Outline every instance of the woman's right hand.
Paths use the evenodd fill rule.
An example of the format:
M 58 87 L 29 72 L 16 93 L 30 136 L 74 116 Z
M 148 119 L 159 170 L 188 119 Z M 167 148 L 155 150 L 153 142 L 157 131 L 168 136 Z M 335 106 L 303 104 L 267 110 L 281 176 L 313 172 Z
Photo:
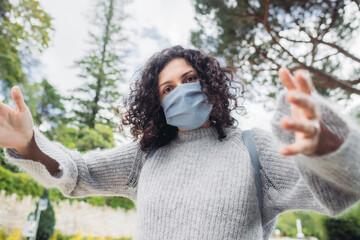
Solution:
M 14 101 L 17 107 L 17 110 L 12 109 L 7 105 L 1 102 L 0 103 L 0 146 L 8 148 L 22 149 L 26 149 L 33 137 L 33 127 L 34 125 L 31 113 L 29 109 L 26 105 L 24 101 L 23 96 L 19 87 L 15 85 L 11 90 L 11 94 Z

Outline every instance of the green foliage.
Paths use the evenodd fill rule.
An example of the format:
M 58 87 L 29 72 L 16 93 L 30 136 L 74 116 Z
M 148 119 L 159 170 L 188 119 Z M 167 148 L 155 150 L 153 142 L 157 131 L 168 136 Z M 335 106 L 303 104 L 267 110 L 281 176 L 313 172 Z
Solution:
M 30 195 L 34 197 L 39 197 L 41 196 L 43 192 L 43 188 L 39 183 L 34 180 L 28 175 L 24 173 L 14 173 L 9 170 L 4 168 L 0 166 L 0 190 L 5 190 L 6 194 L 10 194 L 15 193 L 21 198 L 25 196 Z
M 7 0 L 1 1 L 3 10 L 2 12 L 0 28 L 0 66 L 2 66 L 0 69 L 0 79 L 3 84 L 7 85 L 11 85 L 16 82 L 23 82 L 25 77 L 22 71 L 21 66 L 21 60 L 19 56 L 18 47 L 19 43 L 17 39 L 21 39 L 21 35 L 17 33 L 24 30 L 22 28 L 19 24 L 11 23 L 9 17 L 5 15 L 13 10 L 14 6 Z
M 57 91 L 47 80 L 48 79 L 43 79 L 39 85 L 39 90 L 36 92 L 37 96 L 36 113 L 32 115 L 35 123 L 39 125 L 45 121 L 53 128 L 56 128 L 60 122 L 65 123 L 67 122 L 65 116 L 64 118 L 65 112 L 65 107 L 61 101 L 63 98 Z
M 65 108 L 62 102 L 63 98 L 51 84 L 44 78 L 40 83 L 36 82 L 32 84 L 26 82 L 23 84 L 18 84 L 21 88 L 24 98 L 26 105 L 28 106 L 34 120 L 34 124 L 38 126 L 45 122 L 52 128 L 57 128 L 59 124 L 65 124 L 69 122 L 65 116 Z M 12 99 L 9 105 L 13 104 Z M 11 99 L 6 99 L 5 102 L 6 102 Z
M 7 237 L 7 235 L 5 231 L 1 229 L 0 232 L 0 240 L 5 240 Z
M 281 232 L 286 232 L 287 236 L 296 238 L 297 231 L 296 226 L 296 219 L 300 219 L 303 229 L 303 233 L 307 236 L 313 236 L 318 238 L 322 240 L 327 240 L 327 234 L 326 230 L 324 226 L 324 219 L 326 216 L 315 212 L 307 211 L 288 211 L 281 214 L 278 219 L 276 226 L 276 228 L 281 230 Z
M 70 149 L 75 149 L 76 147 L 77 136 L 79 131 L 76 126 L 72 126 L 72 127 L 65 125 L 67 124 L 60 123 L 56 128 L 52 128 L 48 131 L 44 133 L 50 140 L 56 141 L 61 143 L 66 147 Z
M 51 124 L 64 114 L 64 109 L 59 100 L 59 96 L 57 96 L 54 89 L 45 79 L 40 83 L 30 83 L 26 73 L 29 69 L 37 63 L 32 57 L 34 52 L 40 52 L 47 48 L 50 40 L 50 36 L 54 29 L 51 24 L 51 16 L 43 10 L 38 0 L 24 0 L 14 1 L 2 0 L 1 5 L 2 9 L 0 21 L 0 76 L 1 94 L 6 98 L 2 101 L 15 109 L 16 107 L 11 98 L 11 86 L 18 85 L 22 90 L 24 99 L 32 114 L 35 124 L 40 125 L 45 119 Z M 58 110 L 63 112 L 56 112 Z
M 355 205 L 346 211 L 345 213 L 338 217 L 334 218 L 326 218 L 324 224 L 328 233 L 329 239 L 334 240 L 345 240 L 360 239 L 360 202 Z
M 17 84 L 26 82 L 26 77 L 22 69 L 25 59 L 30 57 L 33 51 L 41 51 L 48 46 L 50 39 L 50 35 L 53 30 L 51 23 L 51 17 L 41 7 L 39 1 L 35 0 L 25 0 L 15 1 L 3 0 L 2 5 L 3 9 L 0 20 L 0 67 L 0 80 L 3 86 L 4 87 L 9 87 Z M 9 92 L 4 90 L 4 88 L 0 91 L 8 98 L 9 96 Z
M 105 198 L 100 196 L 94 196 L 92 197 L 84 198 L 84 201 L 91 204 L 91 205 L 96 206 L 105 206 L 106 204 Z
M 124 18 L 122 11 L 125 1 L 103 0 L 98 0 L 94 9 L 93 25 L 98 31 L 95 33 L 90 32 L 89 36 L 91 47 L 87 55 L 75 63 L 82 70 L 79 76 L 85 80 L 84 84 L 74 90 L 73 96 L 68 99 L 73 102 L 75 107 L 73 111 L 75 120 L 80 124 L 87 126 L 93 129 L 96 123 L 106 124 L 115 129 L 116 125 L 112 120 L 114 113 L 114 103 L 119 99 L 121 95 L 118 87 L 123 78 L 124 67 L 121 62 L 123 51 L 120 46 L 124 46 L 125 37 L 123 37 L 121 23 Z
M 307 236 L 313 236 L 318 238 L 322 240 L 347 239 L 360 239 L 360 201 L 358 203 L 346 210 L 341 216 L 335 217 L 330 217 L 325 215 L 310 211 L 287 211 L 281 214 L 278 219 L 276 226 L 276 228 L 281 230 L 281 232 L 285 231 L 289 237 L 296 237 L 297 230 L 296 227 L 296 219 L 300 219 L 302 224 L 303 229 L 303 233 Z
M 15 172 L 16 173 L 20 171 L 19 167 L 15 166 L 17 165 L 9 164 L 5 159 L 5 157 L 3 153 L 4 150 L 3 147 L 0 147 L 0 166 L 11 171 L 11 172 Z
M 128 199 L 120 197 L 107 197 L 106 201 L 107 205 L 108 205 L 115 209 L 116 208 L 119 206 L 120 206 L 127 211 L 135 208 L 135 203 L 132 201 Z
M 58 203 L 61 201 L 68 200 L 72 203 L 74 201 L 79 200 L 76 198 L 68 198 L 63 195 L 59 189 L 55 188 L 49 188 L 48 191 L 49 189 L 48 194 L 49 192 L 49 197 L 51 200 L 52 201 Z
M 331 240 L 347 240 L 360 239 L 360 225 L 356 224 L 356 222 L 352 219 L 346 219 L 348 220 L 342 219 L 332 219 L 330 218 L 325 221 L 325 225 L 328 230 L 328 234 Z
M 69 127 L 64 124 L 60 124 L 57 128 L 53 128 L 49 131 L 44 133 L 52 140 L 62 143 L 66 147 L 70 149 L 75 149 L 81 152 L 85 152 L 91 150 L 99 148 L 100 149 L 106 149 L 114 147 L 115 143 L 113 135 L 113 130 L 108 125 L 100 124 L 96 124 L 94 130 L 87 126 L 81 126 L 79 130 L 77 126 Z
M 304 68 L 310 72 L 315 86 L 322 95 L 348 99 L 350 93 L 360 94 L 360 90 L 356 85 L 360 76 L 360 57 L 351 53 L 351 47 L 359 33 L 360 20 L 359 2 L 353 1 L 292 1 L 288 0 L 256 1 L 240 0 L 234 1 L 195 0 L 196 19 L 199 25 L 199 30 L 192 32 L 191 42 L 194 46 L 224 59 L 228 64 L 237 68 L 239 76 L 245 82 L 250 82 L 258 100 L 269 101 L 269 96 L 275 96 L 279 89 L 284 87 L 278 82 L 277 71 L 281 66 L 285 66 L 293 71 L 299 68 Z M 257 91 L 260 86 L 263 91 Z
M 63 234 L 59 232 L 57 234 L 57 240 L 67 240 L 76 239 L 80 234 L 81 238 L 80 236 L 79 240 L 93 240 L 91 239 L 98 240 L 131 240 L 131 238 L 122 237 L 120 238 L 105 237 L 105 238 L 90 238 L 86 236 L 82 237 L 82 234 L 83 233 L 78 234 L 78 235 L 69 235 Z
M 36 240 L 47 240 L 52 236 L 54 232 L 55 222 L 55 213 L 50 200 L 48 190 L 45 189 L 42 196 L 41 195 L 41 199 L 48 199 L 47 209 L 42 211 L 41 210 L 39 223 L 36 238 Z M 38 208 L 38 204 L 40 203 L 37 203 L 35 212 L 34 214 L 36 215 Z
M 106 125 L 96 124 L 94 129 L 91 128 L 87 126 L 81 128 L 78 133 L 77 135 L 76 146 L 77 150 L 83 152 L 97 148 L 104 149 L 115 147 L 113 135 L 113 131 L 110 127 Z
M 57 232 L 56 238 L 57 236 L 56 240 L 68 240 L 75 237 L 77 235 L 70 235 L 62 234 L 61 232 Z

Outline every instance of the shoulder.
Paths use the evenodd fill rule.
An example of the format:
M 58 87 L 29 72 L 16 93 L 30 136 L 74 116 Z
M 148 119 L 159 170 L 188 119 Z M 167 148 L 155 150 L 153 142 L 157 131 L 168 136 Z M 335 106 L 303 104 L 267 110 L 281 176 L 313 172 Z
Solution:
M 252 136 L 256 142 L 269 141 L 274 141 L 274 137 L 273 133 L 267 130 L 258 127 L 254 127 L 250 129 Z
M 250 129 L 245 129 L 237 126 L 235 127 L 231 127 L 226 129 L 227 139 L 231 139 L 229 140 L 236 139 L 242 139 L 243 132 L 250 131 L 252 137 L 256 142 L 260 141 L 273 140 L 273 133 L 269 131 L 258 127 L 254 127 Z
M 263 129 L 256 127 L 249 129 L 245 129 L 238 126 L 231 126 L 233 127 L 226 128 L 225 132 L 227 136 L 223 141 L 226 141 L 230 143 L 234 143 L 239 146 L 244 145 L 244 141 L 243 136 L 244 132 L 250 132 L 252 138 L 255 143 L 256 146 L 262 146 L 264 142 L 266 142 L 271 141 L 272 137 L 272 133 L 269 132 Z
M 248 131 L 251 133 L 252 140 L 254 141 L 257 151 L 261 154 L 276 154 L 277 148 L 278 148 L 280 143 L 275 139 L 274 134 L 270 131 L 258 127 L 254 127 L 249 129 L 243 129 L 239 127 L 237 127 L 230 130 L 228 136 L 228 140 L 236 143 L 241 145 L 244 144 L 243 136 L 243 132 Z

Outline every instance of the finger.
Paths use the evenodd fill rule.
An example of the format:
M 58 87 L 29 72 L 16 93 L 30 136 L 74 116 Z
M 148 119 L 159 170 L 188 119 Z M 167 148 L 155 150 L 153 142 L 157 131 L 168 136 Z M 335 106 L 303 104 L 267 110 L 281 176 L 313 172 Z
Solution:
M 1 102 L 0 103 L 0 115 L 7 115 L 9 111 L 14 110 L 11 108 L 7 105 Z
M 11 90 L 11 94 L 14 101 L 19 111 L 22 112 L 26 110 L 26 105 L 24 101 L 23 96 L 19 87 L 18 86 L 14 86 Z
M 295 81 L 294 83 L 294 78 L 290 72 L 287 68 L 280 68 L 278 72 L 279 77 L 283 85 L 289 90 L 295 90 L 296 88 Z
M 312 85 L 312 81 L 308 72 L 309 71 L 303 70 L 305 69 L 300 69 L 295 72 L 294 77 L 298 87 L 299 87 L 299 90 L 310 95 L 311 93 Z
M 303 110 L 307 118 L 311 119 L 318 118 L 318 115 L 317 106 L 314 100 L 311 96 L 301 92 L 297 91 L 289 91 L 286 96 L 287 101 L 292 104 L 294 104 L 299 107 Z
M 284 146 L 279 149 L 279 153 L 286 156 L 290 156 L 302 153 L 307 154 L 311 153 L 311 149 L 313 148 L 313 142 L 310 140 L 302 140 L 304 141 L 292 143 L 294 144 Z
M 314 125 L 313 120 L 301 120 L 293 119 L 289 117 L 286 117 L 281 120 L 281 125 L 282 125 L 284 129 L 295 132 L 296 131 L 304 133 L 307 136 L 312 136 L 318 130 L 316 130 Z

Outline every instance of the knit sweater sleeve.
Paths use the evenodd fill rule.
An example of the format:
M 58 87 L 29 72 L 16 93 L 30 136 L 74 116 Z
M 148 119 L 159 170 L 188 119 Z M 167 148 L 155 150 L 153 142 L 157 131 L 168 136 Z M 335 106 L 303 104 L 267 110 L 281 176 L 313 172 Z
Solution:
M 280 147 L 294 142 L 294 133 L 283 129 L 280 124 L 280 120 L 286 115 L 290 116 L 290 105 L 286 100 L 284 91 L 278 99 L 272 121 L 272 134 L 264 130 L 257 128 L 252 129 L 253 136 L 257 147 L 259 157 L 261 178 L 263 189 L 264 217 L 264 222 L 270 221 L 280 213 L 287 210 L 294 209 L 312 210 L 332 216 L 337 216 L 360 199 L 360 148 L 357 146 L 360 141 L 360 131 L 358 127 L 348 116 L 341 116 L 334 105 L 315 93 L 314 96 L 318 105 L 321 119 L 326 127 L 344 141 L 340 147 L 336 151 L 321 156 L 300 154 L 293 156 L 283 156 L 277 152 Z
M 140 171 L 142 165 L 144 154 L 140 149 L 138 142 L 133 142 L 116 147 L 112 149 L 100 150 L 92 150 L 82 154 L 76 150 L 71 150 L 66 148 L 61 144 L 55 141 L 51 141 L 42 134 L 36 126 L 33 128 L 35 141 L 41 151 L 59 163 L 60 172 L 54 176 L 51 175 L 43 164 L 39 162 L 24 158 L 16 149 L 10 148 L 4 148 L 5 157 L 7 161 L 20 167 L 23 171 L 27 172 L 37 181 L 47 188 L 52 187 L 58 188 L 66 197 L 83 197 L 96 195 L 113 196 L 122 196 L 136 201 L 136 192 L 137 182 Z

